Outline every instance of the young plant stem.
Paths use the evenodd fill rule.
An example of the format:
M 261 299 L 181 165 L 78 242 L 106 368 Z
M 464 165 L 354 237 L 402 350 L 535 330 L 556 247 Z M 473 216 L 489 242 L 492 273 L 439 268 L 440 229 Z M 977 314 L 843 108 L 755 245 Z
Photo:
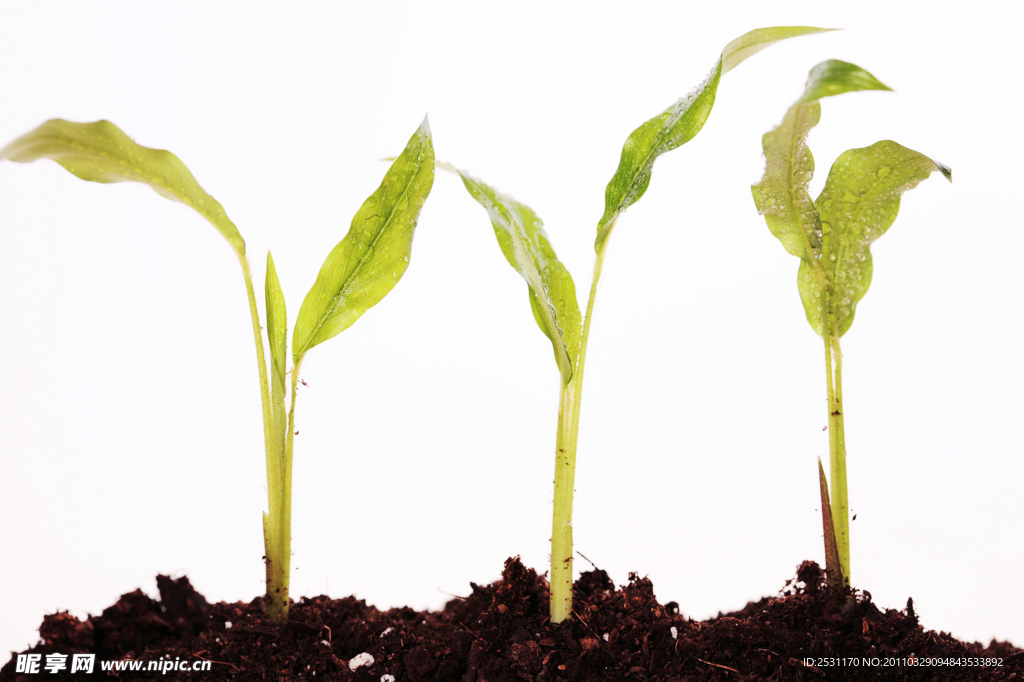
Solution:
M 280 559 L 290 554 L 290 534 L 287 528 L 282 534 L 282 521 L 287 521 L 287 517 L 282 517 L 282 509 L 290 505 L 290 487 L 286 487 L 286 481 L 290 477 L 288 457 L 282 448 L 284 441 L 279 435 L 280 428 L 274 415 L 283 408 L 283 399 L 279 409 L 275 410 L 275 402 L 271 397 L 262 332 L 250 268 L 245 255 L 239 255 L 247 292 L 254 337 L 259 378 L 263 419 L 268 489 L 268 513 L 264 515 L 263 522 L 264 529 L 268 614 L 272 622 L 283 622 L 287 619 L 288 603 L 288 562 Z
M 835 577 L 840 585 L 848 584 L 850 579 L 849 509 L 847 485 L 845 439 L 843 415 L 841 374 L 842 354 L 839 345 L 839 339 L 830 333 L 830 323 L 823 324 L 823 333 L 827 382 L 827 391 L 829 422 L 831 507 L 835 539 L 838 551 L 840 576 Z
M 247 259 L 244 255 L 238 255 L 243 273 L 249 306 L 255 344 L 262 406 L 265 447 L 267 462 L 268 472 L 272 470 L 272 455 L 276 452 L 272 403 L 269 389 L 265 351 L 263 343 L 262 331 L 250 269 Z
M 302 358 L 298 358 L 291 371 L 291 396 L 287 419 L 287 429 L 284 435 L 284 448 L 283 455 L 275 472 L 275 476 L 280 482 L 280 491 L 279 504 L 271 507 L 272 524 L 274 531 L 274 542 L 278 552 L 268 563 L 268 615 L 272 622 L 283 623 L 288 618 L 290 576 L 291 510 L 292 469 L 295 425 L 295 409 L 299 376 Z M 274 582 L 272 591 L 270 580 L 272 566 Z
M 553 623 L 558 623 L 566 619 L 572 612 L 573 547 L 572 532 L 572 515 L 577 437 L 577 430 L 573 426 L 574 421 L 578 422 L 578 374 L 567 384 L 563 385 L 558 420 L 558 432 L 556 442 L 556 463 L 554 481 L 554 507 L 551 546 L 551 591 L 550 614 Z
M 604 251 L 603 247 L 597 254 L 576 364 L 571 380 L 563 386 L 559 412 L 554 485 L 554 505 L 551 559 L 551 590 L 550 613 L 552 623 L 560 623 L 572 614 L 573 554 L 572 525 L 572 514 L 576 456 L 586 351 L 597 288 L 603 265 Z

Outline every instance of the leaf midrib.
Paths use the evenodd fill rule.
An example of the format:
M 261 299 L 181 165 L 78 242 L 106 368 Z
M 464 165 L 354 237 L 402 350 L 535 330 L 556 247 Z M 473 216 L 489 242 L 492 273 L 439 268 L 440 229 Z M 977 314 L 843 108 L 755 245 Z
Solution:
M 303 355 L 311 348 L 310 344 L 316 337 L 320 330 L 329 318 L 334 314 L 341 299 L 366 262 L 374 252 L 377 243 L 395 218 L 396 211 L 392 211 L 383 224 L 378 229 L 364 255 L 358 259 L 355 267 L 350 275 L 339 288 L 326 312 L 320 318 L 309 336 L 307 341 L 299 355 Z M 394 202 L 396 203 L 409 194 L 410 189 L 419 175 L 420 164 L 416 164 L 417 170 L 411 176 L 409 181 L 405 184 L 401 193 Z M 418 162 L 422 157 L 422 153 L 416 157 Z M 382 206 L 386 197 L 386 192 L 381 201 Z

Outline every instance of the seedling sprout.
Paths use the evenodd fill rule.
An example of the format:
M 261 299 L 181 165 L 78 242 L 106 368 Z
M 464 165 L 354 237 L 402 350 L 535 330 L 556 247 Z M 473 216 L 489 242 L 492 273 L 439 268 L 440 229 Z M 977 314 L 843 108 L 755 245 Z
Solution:
M 228 242 L 240 262 L 252 321 L 262 407 L 267 476 L 268 512 L 263 515 L 268 613 L 273 622 L 282 623 L 288 619 L 291 529 L 291 485 L 296 393 L 301 364 L 308 350 L 345 330 L 393 288 L 408 267 L 414 231 L 420 211 L 431 189 L 434 172 L 434 155 L 429 127 L 426 119 L 388 170 L 382 183 L 357 211 L 348 233 L 329 254 L 298 313 L 292 340 L 292 369 L 287 373 L 287 319 L 284 297 L 271 254 L 267 255 L 265 297 L 271 368 L 269 377 L 258 308 L 244 240 L 218 201 L 204 191 L 183 163 L 170 152 L 139 146 L 111 122 L 77 123 L 52 119 L 0 150 L 0 158 L 23 163 L 49 157 L 81 179 L 103 183 L 130 181 L 145 183 L 166 198 L 186 204 L 212 224 Z M 287 374 L 291 374 L 291 401 L 286 412 Z
M 837 590 L 850 581 L 850 539 L 840 338 L 852 325 L 857 304 L 869 288 L 873 270 L 870 244 L 888 230 L 897 216 L 901 195 L 937 171 L 951 181 L 952 170 L 926 156 L 886 140 L 861 149 L 849 149 L 834 162 L 821 194 L 812 202 L 807 188 L 815 166 L 805 139 L 820 118 L 820 98 L 856 90 L 890 90 L 868 72 L 852 64 L 831 59 L 812 68 L 802 97 L 788 110 L 780 125 L 762 138 L 767 167 L 761 182 L 751 188 L 755 203 L 771 230 L 790 254 L 799 257 L 798 288 L 808 322 L 824 341 L 830 457 L 829 483 L 819 460 L 826 561 L 830 586 Z
M 558 418 L 551 549 L 551 621 L 559 624 L 572 614 L 572 586 L 573 566 L 572 513 L 577 443 L 586 350 L 596 295 L 607 244 L 619 216 L 646 193 L 655 159 L 691 140 L 701 130 L 711 112 L 721 76 L 763 48 L 783 39 L 832 30 L 810 27 L 775 27 L 753 30 L 728 44 L 705 80 L 686 96 L 635 130 L 625 142 L 618 168 L 606 189 L 605 210 L 597 225 L 596 257 L 585 317 L 581 315 L 572 277 L 556 255 L 543 228 L 543 223 L 532 209 L 457 168 L 446 167 L 460 175 L 469 193 L 486 209 L 505 259 L 528 283 L 531 306 L 536 323 L 551 342 L 561 380 L 561 395 Z

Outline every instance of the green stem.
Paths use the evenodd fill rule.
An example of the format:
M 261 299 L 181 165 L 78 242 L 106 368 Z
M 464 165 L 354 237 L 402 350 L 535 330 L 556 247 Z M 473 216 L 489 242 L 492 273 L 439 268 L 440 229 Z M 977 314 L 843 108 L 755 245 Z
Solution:
M 841 576 L 841 584 L 850 582 L 849 507 L 848 498 L 845 441 L 843 413 L 841 375 L 842 357 L 838 337 L 834 337 L 830 332 L 830 321 L 827 317 L 823 329 L 823 336 L 825 347 L 829 425 L 830 461 L 830 485 L 833 525 L 839 557 Z
M 283 472 L 283 488 L 284 492 L 282 508 L 280 513 L 279 540 L 281 552 L 279 561 L 283 568 L 284 617 L 287 618 L 288 598 L 290 579 L 291 509 L 292 471 L 295 423 L 295 410 L 300 369 L 303 357 L 299 357 L 295 362 L 292 369 L 291 384 L 291 395 L 285 443 L 285 450 Z
M 238 254 L 244 277 L 255 343 L 262 407 L 266 459 L 269 472 L 272 468 L 272 461 L 275 450 L 275 439 L 273 425 L 273 413 L 268 381 L 266 358 L 258 309 L 252 281 L 251 271 L 246 257 L 242 254 Z
M 275 426 L 275 413 L 268 382 L 266 357 L 263 343 L 262 332 L 250 268 L 246 257 L 242 253 L 238 254 L 245 282 L 255 343 L 262 406 L 268 490 L 268 513 L 263 516 L 268 607 L 268 614 L 273 622 L 283 622 L 287 617 L 287 561 L 283 567 L 280 558 L 283 552 L 287 557 L 289 547 L 281 548 L 279 518 L 282 498 L 285 494 L 284 485 L 285 477 L 282 473 L 280 448 Z
M 288 620 L 290 579 L 291 509 L 292 469 L 294 439 L 295 411 L 298 378 L 302 359 L 301 356 L 292 368 L 291 377 L 291 400 L 287 418 L 286 429 L 282 435 L 282 450 L 273 470 L 268 470 L 268 480 L 276 480 L 277 495 L 270 498 L 269 529 L 265 520 L 265 536 L 268 548 L 273 547 L 274 553 L 267 556 L 267 576 L 268 616 L 273 623 L 281 624 Z M 282 395 L 279 402 L 275 394 L 275 406 L 283 416 L 284 401 Z
M 597 288 L 602 269 L 606 240 L 597 254 L 576 364 L 571 380 L 563 386 L 559 412 L 554 485 L 554 508 L 552 534 L 551 569 L 551 595 L 550 608 L 551 622 L 556 624 L 565 620 L 572 612 L 573 547 L 572 534 L 572 514 L 576 458 L 582 390 L 586 351 Z

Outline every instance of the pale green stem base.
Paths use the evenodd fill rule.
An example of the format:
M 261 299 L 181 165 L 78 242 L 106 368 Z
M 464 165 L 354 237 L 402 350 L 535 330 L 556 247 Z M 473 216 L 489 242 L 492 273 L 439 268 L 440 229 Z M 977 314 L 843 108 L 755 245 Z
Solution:
M 288 412 L 286 431 L 282 434 L 284 446 L 277 465 L 273 470 L 268 470 L 268 480 L 274 480 L 277 494 L 270 494 L 270 514 L 264 516 L 264 526 L 265 540 L 268 550 L 266 562 L 268 603 L 267 610 L 269 619 L 278 625 L 288 620 L 290 571 L 292 460 L 294 442 L 295 408 L 297 391 L 298 373 L 301 363 L 301 358 L 292 369 L 290 408 Z M 275 408 L 283 411 L 284 404 L 283 396 L 280 402 L 275 399 Z
M 277 390 L 272 400 L 268 379 L 266 358 L 259 316 L 249 264 L 244 254 L 238 254 L 245 282 L 255 343 L 262 407 L 268 487 L 268 513 L 263 515 L 265 546 L 267 610 L 271 622 L 282 623 L 287 620 L 289 601 L 290 527 L 290 487 L 291 472 L 290 437 L 286 440 L 280 432 L 283 420 L 279 418 L 283 408 L 283 396 Z

